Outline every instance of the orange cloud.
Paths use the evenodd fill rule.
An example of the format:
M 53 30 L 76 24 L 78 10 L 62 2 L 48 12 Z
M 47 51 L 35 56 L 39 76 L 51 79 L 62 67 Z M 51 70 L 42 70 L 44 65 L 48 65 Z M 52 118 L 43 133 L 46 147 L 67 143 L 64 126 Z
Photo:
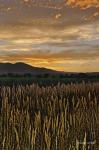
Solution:
M 85 9 L 91 7 L 99 7 L 99 1 L 97 0 L 67 0 L 69 1 L 66 0 L 66 4 L 72 6 L 73 7 L 77 7 L 78 6 L 83 9 Z
M 97 17 L 99 14 L 99 10 L 97 13 L 96 11 L 93 15 L 93 17 Z
M 47 58 L 41 57 L 36 57 L 32 55 L 33 56 L 28 56 L 26 57 L 23 55 L 24 56 L 21 55 L 17 56 L 5 56 L 1 58 L 0 56 L 0 61 L 5 62 L 10 62 L 14 63 L 19 61 L 27 63 L 31 65 L 39 67 L 43 67 L 57 70 L 66 71 L 72 72 L 75 71 L 87 72 L 94 71 L 98 72 L 99 71 L 99 67 L 96 66 L 99 65 L 99 58 L 96 58 L 92 60 L 93 59 L 87 60 L 82 60 L 84 59 L 77 60 L 79 59 L 75 60 L 77 59 L 73 60 L 71 58 L 71 60 L 60 58 L 48 58 L 48 56 L 45 57 Z M 93 64 L 92 62 L 93 60 Z M 90 64 L 90 68 L 89 66 Z
M 57 2 L 53 0 L 45 0 L 47 1 L 43 0 L 37 0 L 39 1 L 33 0 L 34 1 L 30 0 L 23 0 L 24 2 L 29 3 L 29 2 L 33 5 L 41 6 L 50 8 L 50 7 L 55 8 L 59 9 L 57 8 L 63 8 L 65 4 L 67 5 L 71 5 L 73 7 L 80 6 L 78 7 L 84 8 L 88 8 L 94 6 L 95 7 L 99 7 L 99 0 L 63 0 L 65 1 L 61 0 Z
M 59 13 L 55 15 L 55 19 L 59 19 L 62 15 L 63 14 Z
M 86 21 L 94 20 L 98 15 L 99 17 L 99 11 L 97 12 L 96 12 L 90 16 L 88 18 L 88 16 L 83 19 Z

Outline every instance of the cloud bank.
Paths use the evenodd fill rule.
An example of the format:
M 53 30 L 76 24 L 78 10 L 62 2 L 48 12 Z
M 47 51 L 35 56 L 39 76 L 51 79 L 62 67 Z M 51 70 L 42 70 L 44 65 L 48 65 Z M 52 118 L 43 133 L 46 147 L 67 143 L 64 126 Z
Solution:
M 0 3 L 0 61 L 4 62 L 8 61 L 12 62 L 21 61 L 37 66 L 42 67 L 48 67 L 54 69 L 68 71 L 83 71 L 81 72 L 90 71 L 99 71 L 99 10 L 98 12 L 99 6 L 99 0 L 59 0 L 55 1 L 51 0 L 42 1 L 38 0 L 39 1 L 33 0 L 7 0 L 5 1 L 1 0 Z

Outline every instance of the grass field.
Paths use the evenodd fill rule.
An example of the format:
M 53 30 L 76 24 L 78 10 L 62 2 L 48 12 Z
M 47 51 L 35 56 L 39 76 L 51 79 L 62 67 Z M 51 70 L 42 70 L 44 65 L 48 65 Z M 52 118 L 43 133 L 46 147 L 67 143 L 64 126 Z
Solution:
M 38 86 L 37 84 L 27 85 L 19 85 L 10 87 L 8 86 L 1 86 L 0 89 L 0 150 L 88 150 L 98 150 L 99 148 L 99 89 L 99 83 L 86 83 L 85 82 L 78 84 L 73 84 L 73 83 L 65 85 L 66 84 L 60 84 L 49 86 L 43 87 L 45 86 Z

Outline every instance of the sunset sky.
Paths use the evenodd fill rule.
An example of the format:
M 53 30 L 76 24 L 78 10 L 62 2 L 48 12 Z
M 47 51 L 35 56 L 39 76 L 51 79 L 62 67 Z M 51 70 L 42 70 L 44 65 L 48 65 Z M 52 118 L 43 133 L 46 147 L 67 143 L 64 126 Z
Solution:
M 0 62 L 13 62 L 11 63 L 19 62 L 23 62 L 39 67 L 43 67 L 71 72 L 99 72 L 99 0 L 0 0 Z

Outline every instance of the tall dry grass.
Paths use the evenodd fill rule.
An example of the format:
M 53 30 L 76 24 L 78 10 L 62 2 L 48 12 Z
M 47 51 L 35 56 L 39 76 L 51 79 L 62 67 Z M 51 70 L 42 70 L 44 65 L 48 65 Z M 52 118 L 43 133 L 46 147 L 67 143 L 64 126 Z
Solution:
M 0 150 L 88 150 L 86 149 L 93 150 L 98 150 L 99 148 L 99 89 L 99 83 L 89 83 L 85 84 L 84 82 L 80 84 L 71 84 L 73 83 L 67 85 L 63 84 L 62 85 L 58 84 L 57 86 L 40 87 L 36 84 L 23 86 L 20 85 L 11 87 L 5 86 L 7 87 L 0 87 Z

